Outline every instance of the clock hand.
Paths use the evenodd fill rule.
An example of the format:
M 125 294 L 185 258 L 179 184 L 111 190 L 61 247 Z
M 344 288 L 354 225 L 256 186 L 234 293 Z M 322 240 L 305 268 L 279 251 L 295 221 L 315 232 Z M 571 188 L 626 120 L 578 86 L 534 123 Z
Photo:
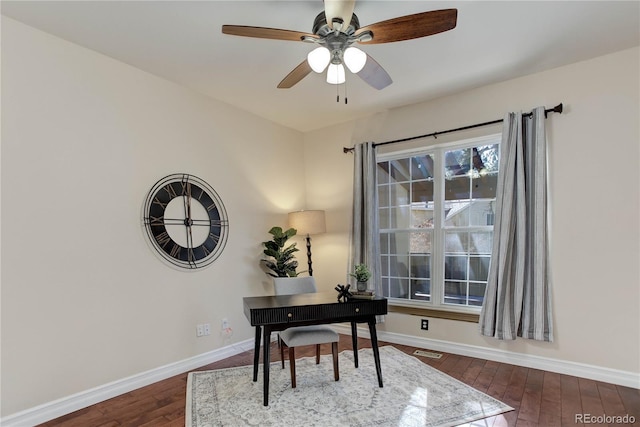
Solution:
M 191 262 L 195 257 L 193 251 L 193 240 L 192 231 L 193 221 L 191 217 L 191 185 L 187 181 L 186 209 L 186 215 L 185 224 L 187 228 L 187 240 L 188 258 Z

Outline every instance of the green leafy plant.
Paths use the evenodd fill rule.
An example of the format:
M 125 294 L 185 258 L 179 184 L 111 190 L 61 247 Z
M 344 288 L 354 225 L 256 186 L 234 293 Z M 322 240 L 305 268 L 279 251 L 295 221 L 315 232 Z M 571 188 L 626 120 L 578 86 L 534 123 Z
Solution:
M 357 264 L 354 269 L 354 273 L 350 273 L 350 276 L 355 277 L 358 282 L 366 282 L 370 279 L 372 274 L 371 273 L 367 265 L 365 264 Z
M 297 233 L 297 229 L 291 228 L 285 231 L 280 227 L 271 227 L 268 233 L 273 236 L 272 240 L 263 242 L 265 248 L 263 252 L 268 258 L 262 260 L 265 267 L 271 271 L 265 272 L 272 277 L 295 277 L 299 275 L 296 271 L 298 263 L 293 254 L 298 251 L 295 243 L 285 247 L 288 239 L 292 237 Z

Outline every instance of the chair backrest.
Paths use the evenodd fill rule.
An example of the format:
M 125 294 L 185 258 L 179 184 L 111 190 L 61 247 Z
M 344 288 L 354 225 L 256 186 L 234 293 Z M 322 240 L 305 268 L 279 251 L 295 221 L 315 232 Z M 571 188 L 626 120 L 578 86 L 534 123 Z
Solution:
M 306 276 L 302 277 L 281 277 L 273 278 L 275 295 L 287 295 L 305 293 L 313 293 L 317 291 L 315 280 L 313 276 Z

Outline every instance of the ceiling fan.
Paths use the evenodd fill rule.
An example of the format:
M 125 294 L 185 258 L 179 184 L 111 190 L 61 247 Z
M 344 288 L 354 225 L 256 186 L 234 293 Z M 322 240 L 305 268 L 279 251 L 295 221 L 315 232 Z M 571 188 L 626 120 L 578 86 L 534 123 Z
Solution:
M 358 18 L 354 13 L 355 0 L 324 0 L 324 9 L 315 19 L 312 30 L 313 34 L 289 30 L 260 27 L 235 25 L 222 25 L 222 33 L 231 35 L 312 43 L 318 46 L 308 54 L 307 59 L 296 67 L 278 84 L 277 88 L 291 88 L 313 71 L 321 74 L 327 68 L 327 82 L 333 84 L 341 84 L 345 82 L 345 66 L 371 86 L 379 90 L 391 84 L 392 80 L 388 73 L 370 56 L 352 45 L 357 44 L 377 44 L 394 42 L 429 36 L 455 28 L 457 20 L 457 9 L 445 9 L 425 12 L 398 17 L 361 27 Z

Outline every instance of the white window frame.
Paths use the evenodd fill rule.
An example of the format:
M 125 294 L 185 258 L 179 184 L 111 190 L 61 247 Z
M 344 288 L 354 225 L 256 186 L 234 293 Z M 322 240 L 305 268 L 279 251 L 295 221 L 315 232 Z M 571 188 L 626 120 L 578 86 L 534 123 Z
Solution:
M 444 202 L 444 192 L 445 180 L 441 179 L 444 175 L 444 153 L 449 150 L 470 148 L 480 146 L 497 144 L 500 150 L 502 134 L 493 134 L 485 136 L 465 139 L 415 148 L 377 154 L 376 162 L 390 161 L 428 154 L 439 158 L 441 161 L 434 161 L 434 177 L 440 177 L 440 179 L 434 179 L 434 201 L 439 200 L 434 208 L 434 221 L 432 245 L 431 260 L 431 300 L 428 301 L 388 297 L 389 305 L 395 306 L 438 310 L 455 313 L 479 314 L 482 307 L 451 304 L 444 304 L 445 277 L 444 264 L 444 236 L 446 231 L 451 229 L 444 227 L 444 222 L 442 205 L 437 205 Z M 465 227 L 466 230 L 488 230 L 489 226 L 478 226 L 476 227 Z M 383 231 L 388 231 L 394 229 L 380 229 L 378 235 Z

